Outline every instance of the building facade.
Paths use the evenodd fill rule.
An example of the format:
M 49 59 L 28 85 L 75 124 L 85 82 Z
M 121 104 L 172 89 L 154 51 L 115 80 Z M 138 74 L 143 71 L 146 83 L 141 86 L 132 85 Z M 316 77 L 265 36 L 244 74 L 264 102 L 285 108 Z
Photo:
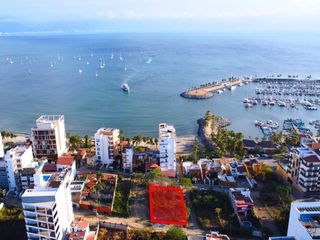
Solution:
M 295 148 L 290 154 L 289 162 L 287 171 L 288 177 L 298 185 L 303 192 L 308 192 L 319 191 L 320 187 L 320 158 L 318 154 L 312 149 L 307 147 L 301 147 L 299 148 Z
M 96 157 L 96 161 L 99 162 L 105 166 L 110 166 L 118 155 L 119 155 L 119 147 L 120 139 L 119 137 L 120 131 L 119 129 L 107 128 L 100 128 L 95 134 L 95 139 Z
M 60 172 L 47 173 L 43 173 L 44 161 L 37 168 L 34 177 L 34 188 L 27 189 L 22 196 L 22 205 L 25 218 L 25 222 L 28 239 L 47 239 L 58 240 L 65 239 L 68 233 L 71 229 L 71 226 L 74 221 L 74 217 L 72 205 L 70 185 L 71 181 L 71 173 L 68 168 L 64 169 Z
M 15 191 L 19 192 L 21 189 L 21 184 L 20 175 L 23 169 L 32 165 L 33 158 L 33 154 L 31 145 L 23 144 L 22 145 L 18 145 L 11 149 L 7 151 L 4 159 L 5 161 L 7 175 L 8 187 L 10 191 Z
M 287 236 L 292 236 L 298 239 L 309 240 L 316 239 L 320 239 L 320 201 L 313 199 L 305 199 L 303 200 L 298 200 L 291 203 L 290 214 L 289 219 Z
M 159 124 L 159 140 L 160 162 L 160 166 L 162 171 L 165 172 L 171 172 L 173 176 L 175 176 L 176 168 L 176 156 L 175 158 L 176 150 L 176 132 L 174 126 L 166 124 L 167 123 L 163 123 Z
M 36 127 L 32 128 L 32 139 L 34 150 L 34 155 L 38 158 L 51 156 L 55 156 L 59 157 L 65 152 L 67 147 L 66 144 L 66 138 L 64 116 L 62 115 L 41 115 L 36 121 Z
M 4 157 L 4 147 L 1 132 L 0 135 L 0 159 Z

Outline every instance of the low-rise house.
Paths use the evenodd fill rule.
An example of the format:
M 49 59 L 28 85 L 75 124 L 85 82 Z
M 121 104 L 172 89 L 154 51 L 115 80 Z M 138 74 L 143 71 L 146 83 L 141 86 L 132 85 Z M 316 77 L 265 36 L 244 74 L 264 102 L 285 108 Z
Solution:
M 264 151 L 262 152 L 273 154 L 271 153 L 275 153 L 277 150 L 276 146 L 274 142 L 269 140 L 263 140 L 265 141 L 260 141 L 257 145 Z
M 253 211 L 254 203 L 250 195 L 250 190 L 246 188 L 230 188 L 228 193 L 230 201 L 240 223 L 241 224 L 247 217 L 249 215 L 253 214 Z
M 85 184 L 79 198 L 79 202 L 74 204 L 78 204 L 80 208 L 85 209 L 91 209 L 103 213 L 111 213 L 113 208 L 114 199 L 117 183 L 117 179 L 118 179 L 116 174 L 111 174 L 103 173 L 99 174 L 91 173 L 92 174 L 79 175 L 78 173 L 78 178 L 81 179 L 85 178 Z
M 90 229 L 89 222 L 83 219 L 80 219 L 79 221 L 74 224 L 73 225 L 70 233 L 68 234 L 67 239 L 70 240 L 96 240 L 98 235 L 98 226 L 97 229 L 94 231 L 90 231 Z
M 244 147 L 249 153 L 253 152 L 256 148 L 257 144 L 256 141 L 255 141 L 251 139 L 243 139 L 243 143 Z
M 65 155 L 60 156 L 57 160 L 56 165 L 58 171 L 60 171 L 65 168 L 71 168 L 72 180 L 75 178 L 76 174 L 76 162 L 73 156 L 65 154 Z
M 246 171 L 247 175 L 249 178 L 253 178 L 258 175 L 262 173 L 263 169 L 263 164 L 257 161 L 256 159 L 252 158 L 251 159 L 247 159 L 243 161 L 243 165 Z

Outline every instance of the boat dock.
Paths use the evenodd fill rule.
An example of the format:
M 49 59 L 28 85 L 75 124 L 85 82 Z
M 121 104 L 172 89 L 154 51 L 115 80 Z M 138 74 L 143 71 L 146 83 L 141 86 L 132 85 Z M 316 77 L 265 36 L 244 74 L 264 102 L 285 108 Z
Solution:
M 252 81 L 251 78 L 238 78 L 232 77 L 227 80 L 223 80 L 219 82 L 216 82 L 208 83 L 200 85 L 200 87 L 196 88 L 192 88 L 180 94 L 181 97 L 193 99 L 207 99 L 213 97 L 215 93 L 221 93 L 227 89 L 229 90 L 233 90 L 237 87 L 247 84 Z

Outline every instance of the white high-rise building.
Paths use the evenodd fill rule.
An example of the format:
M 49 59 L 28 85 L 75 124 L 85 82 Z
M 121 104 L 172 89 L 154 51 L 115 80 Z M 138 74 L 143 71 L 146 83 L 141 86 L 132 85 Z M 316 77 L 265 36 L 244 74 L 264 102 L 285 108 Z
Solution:
M 0 134 L 0 158 L 3 158 L 4 156 L 4 147 L 1 132 Z
M 37 158 L 46 157 L 52 155 L 61 156 L 65 152 L 67 147 L 66 144 L 66 138 L 64 116 L 62 115 L 41 115 L 36 121 L 36 127 L 32 128 L 32 140 L 34 148 L 34 154 Z
M 71 197 L 70 183 L 72 178 L 70 169 L 66 168 L 60 172 L 48 173 L 44 174 L 42 170 L 45 163 L 43 161 L 38 167 L 34 175 L 34 183 L 35 185 L 33 189 L 27 189 L 22 196 L 22 206 L 23 208 L 28 239 L 50 239 L 58 240 L 65 239 L 67 234 L 71 230 L 71 226 L 74 221 L 74 216 Z
M 320 239 L 320 201 L 315 199 L 305 199 L 301 200 L 295 201 L 291 203 L 290 213 L 287 236 L 291 236 L 297 239 L 309 240 L 316 239 Z
M 119 129 L 107 128 L 100 128 L 95 134 L 95 140 L 96 156 L 96 160 L 102 163 L 103 165 L 108 166 L 113 163 L 114 160 L 117 155 L 119 155 L 119 147 L 120 139 L 119 137 L 120 131 Z
M 6 152 L 5 159 L 4 157 L 6 167 L 7 175 L 9 190 L 12 191 L 20 191 L 21 189 L 20 174 L 23 168 L 28 167 L 32 165 L 33 157 L 32 149 L 31 145 L 25 144 L 21 144 L 23 145 L 18 145 L 11 149 Z
M 165 172 L 171 172 L 170 176 L 175 176 L 176 168 L 176 160 L 175 156 L 176 152 L 176 132 L 174 126 L 166 124 L 167 123 L 163 123 L 159 124 L 159 137 L 160 159 L 160 166 L 162 171 Z

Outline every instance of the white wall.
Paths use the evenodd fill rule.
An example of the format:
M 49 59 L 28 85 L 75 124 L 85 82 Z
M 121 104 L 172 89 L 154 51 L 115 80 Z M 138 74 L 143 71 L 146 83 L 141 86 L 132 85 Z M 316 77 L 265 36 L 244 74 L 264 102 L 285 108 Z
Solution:
M 1 134 L 0 132 L 0 158 L 3 158 L 4 156 L 4 148 Z

